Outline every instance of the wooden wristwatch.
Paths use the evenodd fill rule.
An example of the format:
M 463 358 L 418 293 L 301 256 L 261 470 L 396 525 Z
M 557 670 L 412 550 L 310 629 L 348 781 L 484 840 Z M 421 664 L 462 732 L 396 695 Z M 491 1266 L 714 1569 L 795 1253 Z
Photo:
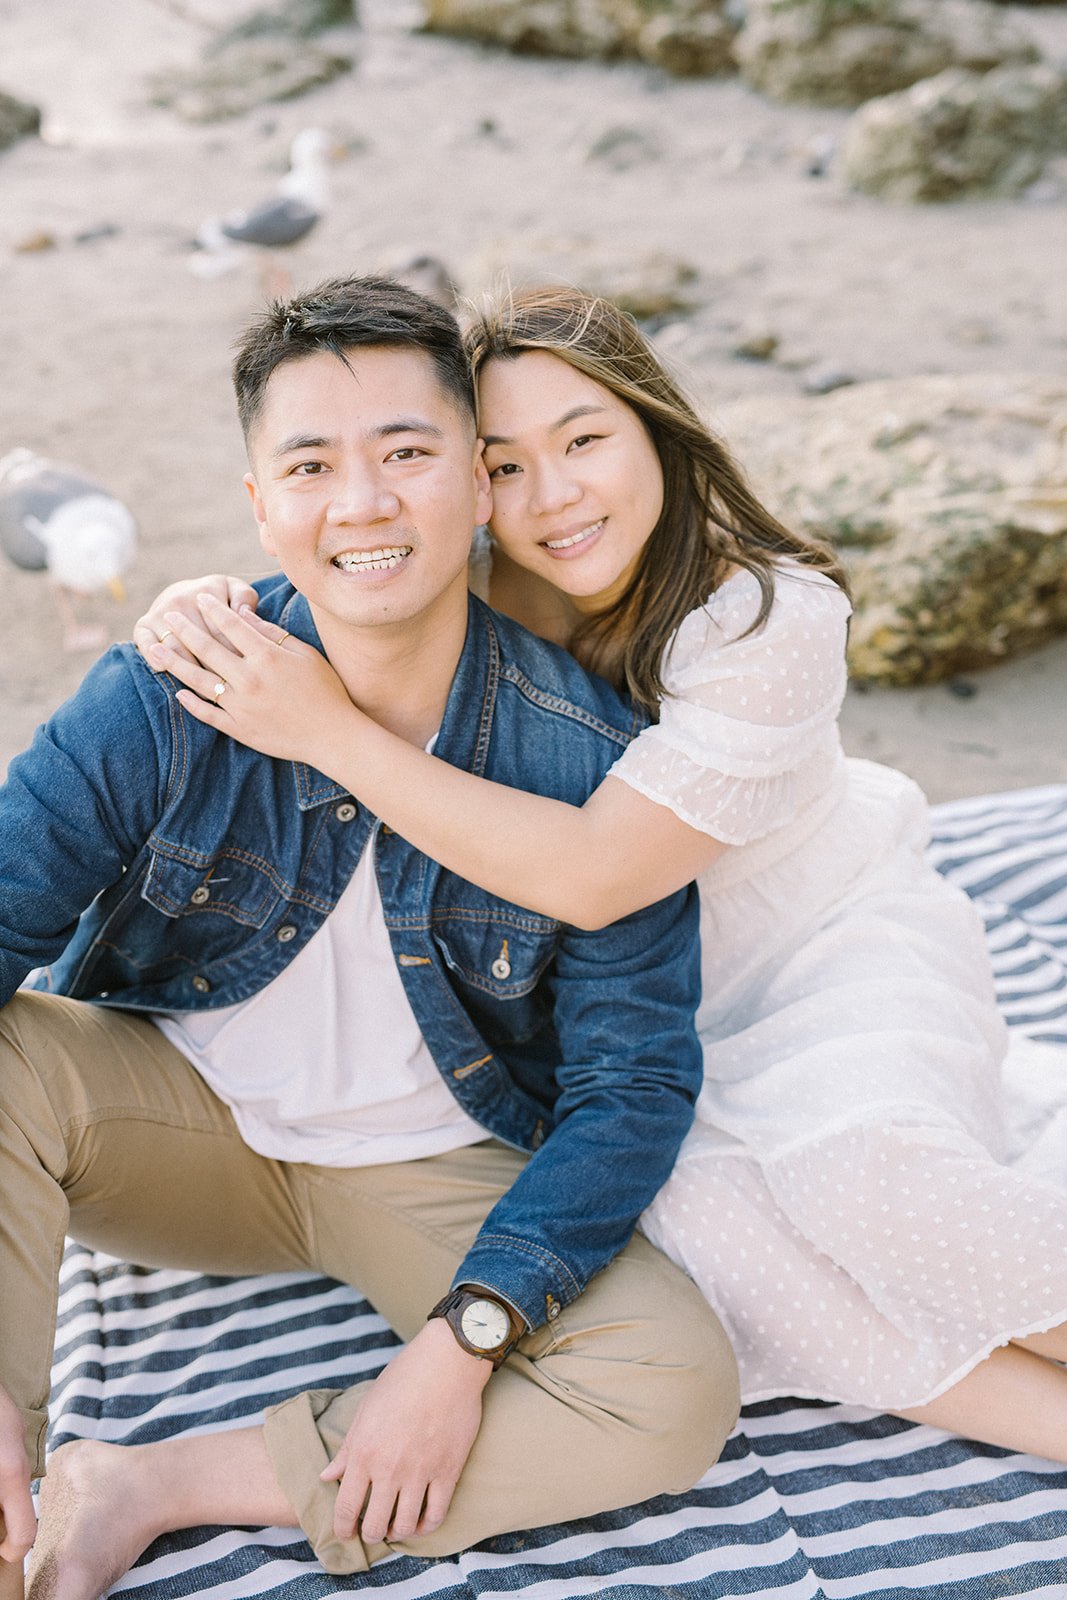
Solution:
M 451 1290 L 429 1313 L 428 1320 L 439 1316 L 447 1322 L 460 1346 L 471 1355 L 491 1362 L 495 1369 L 504 1361 L 526 1330 L 525 1324 L 514 1309 L 487 1290 L 470 1286 L 459 1286 Z

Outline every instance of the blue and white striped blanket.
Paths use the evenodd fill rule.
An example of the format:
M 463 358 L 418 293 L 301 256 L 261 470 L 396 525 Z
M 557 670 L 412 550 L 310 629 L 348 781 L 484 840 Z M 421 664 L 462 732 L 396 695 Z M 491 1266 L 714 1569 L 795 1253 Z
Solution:
M 656 1594 L 680 1600 L 765 1596 L 780 1600 L 982 1600 L 992 1596 L 1067 1597 L 1067 1469 L 842 1405 L 780 1400 L 746 1408 L 721 1460 L 687 1496 L 666 1497 L 586 1522 L 497 1538 L 457 1557 L 432 1562 L 399 1556 L 356 1578 L 328 1578 L 292 1531 L 202 1529 L 160 1539 L 114 1591 L 154 1600 L 189 1595 L 309 1600 L 361 1587 L 389 1600 L 476 1600 L 503 1593 L 529 1600 L 634 1600 Z M 377 1370 L 397 1348 L 392 1332 L 353 1290 L 308 1274 L 233 1280 L 130 1267 L 71 1245 L 64 1266 L 55 1362 L 52 1443 L 76 1437 L 135 1442 L 247 1424 L 267 1405 L 307 1386 L 338 1385 Z M 1057 787 L 964 801 L 934 809 L 936 865 L 977 899 L 985 915 L 1002 1007 L 1010 1024 L 1037 1039 L 1067 1046 L 1067 788 Z

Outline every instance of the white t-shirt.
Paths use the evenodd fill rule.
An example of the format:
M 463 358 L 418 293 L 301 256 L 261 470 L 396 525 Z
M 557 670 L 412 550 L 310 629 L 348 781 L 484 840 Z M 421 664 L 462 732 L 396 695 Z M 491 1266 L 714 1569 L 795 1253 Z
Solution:
M 489 1133 L 463 1111 L 444 1081 L 421 1034 L 393 956 L 374 869 L 375 828 L 351 880 L 331 914 L 280 975 L 250 999 L 228 1008 L 157 1015 L 153 1020 L 232 1110 L 241 1135 L 254 1151 L 274 1159 L 343 1167 L 385 1164 L 438 1154 L 486 1139 Z

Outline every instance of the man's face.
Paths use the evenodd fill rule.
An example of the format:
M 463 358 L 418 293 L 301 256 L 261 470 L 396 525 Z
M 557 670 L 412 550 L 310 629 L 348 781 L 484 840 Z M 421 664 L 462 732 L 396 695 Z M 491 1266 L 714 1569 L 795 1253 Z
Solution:
M 466 603 L 467 562 L 473 526 L 489 518 L 489 489 L 473 425 L 442 387 L 431 358 L 422 351 L 370 345 L 347 351 L 347 364 L 326 351 L 288 361 L 272 374 L 249 442 L 252 471 L 246 478 L 263 546 L 310 603 L 319 627 L 337 635 L 331 623 L 362 629 L 429 620 Z

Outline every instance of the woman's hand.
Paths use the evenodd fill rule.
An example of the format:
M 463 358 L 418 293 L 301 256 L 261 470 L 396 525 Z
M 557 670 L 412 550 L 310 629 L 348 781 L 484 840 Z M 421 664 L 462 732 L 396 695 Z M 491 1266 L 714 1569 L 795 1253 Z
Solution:
M 132 636 L 134 645 L 149 665 L 159 668 L 151 655 L 152 646 L 170 636 L 173 640 L 172 647 L 180 659 L 191 660 L 167 619 L 167 613 L 175 612 L 197 627 L 203 627 L 205 620 L 197 603 L 200 594 L 208 594 L 235 612 L 245 607 L 255 612 L 258 601 L 257 592 L 242 579 L 221 574 L 212 574 L 199 579 L 181 580 L 164 589 L 153 602 L 147 612 L 135 623 Z
M 307 761 L 321 769 L 341 743 L 344 720 L 358 715 L 340 679 L 318 651 L 244 608 L 239 616 L 212 594 L 199 596 L 200 619 L 192 622 L 183 611 L 167 611 L 162 620 L 173 638 L 150 645 L 145 655 L 155 669 L 168 671 L 186 687 L 178 692 L 177 700 L 193 717 L 270 757 Z

